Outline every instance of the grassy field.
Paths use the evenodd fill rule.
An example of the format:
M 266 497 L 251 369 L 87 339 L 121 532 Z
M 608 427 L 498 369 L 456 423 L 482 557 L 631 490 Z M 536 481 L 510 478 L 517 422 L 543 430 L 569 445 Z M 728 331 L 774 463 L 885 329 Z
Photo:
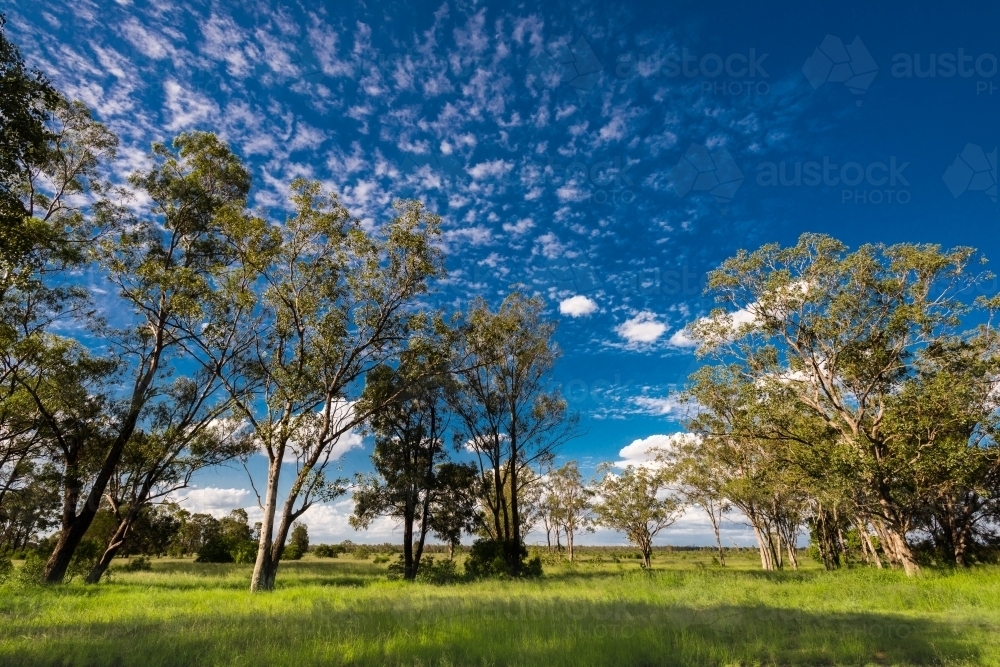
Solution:
M 910 581 L 897 572 L 855 569 L 826 574 L 811 563 L 800 572 L 756 572 L 752 555 L 736 558 L 725 570 L 712 566 L 710 553 L 658 553 L 652 571 L 642 571 L 634 561 L 610 562 L 605 555 L 596 563 L 592 554 L 577 565 L 548 565 L 542 579 L 531 581 L 495 581 L 441 585 L 387 581 L 384 565 L 347 557 L 331 560 L 306 559 L 281 565 L 278 590 L 269 594 L 248 594 L 249 566 L 193 564 L 190 560 L 154 560 L 152 572 L 122 573 L 100 586 L 25 587 L 10 583 L 0 588 L 0 665 L 186 666 L 331 665 L 523 665 L 527 667 L 566 665 L 907 665 L 911 664 L 1000 665 L 1000 567 L 958 572 L 931 572 Z

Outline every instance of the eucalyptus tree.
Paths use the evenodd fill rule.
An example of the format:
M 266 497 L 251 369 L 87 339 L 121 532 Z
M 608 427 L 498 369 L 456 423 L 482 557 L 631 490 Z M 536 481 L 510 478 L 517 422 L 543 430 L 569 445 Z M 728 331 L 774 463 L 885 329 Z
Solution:
M 164 399 L 152 406 L 144 420 L 143 428 L 136 430 L 124 450 L 104 495 L 104 501 L 117 524 L 87 577 L 87 583 L 98 583 L 115 557 L 131 537 L 133 529 L 152 505 L 187 487 L 193 475 L 200 470 L 225 463 L 250 453 L 254 445 L 231 419 L 228 400 L 212 400 L 212 392 L 220 392 L 220 384 L 203 371 L 194 373 L 193 377 L 181 377 L 164 389 Z
M 324 193 L 318 183 L 299 180 L 292 183 L 291 202 L 294 212 L 281 226 L 254 224 L 233 238 L 234 251 L 259 279 L 252 290 L 234 290 L 227 310 L 237 330 L 251 333 L 255 343 L 240 356 L 241 375 L 226 385 L 236 405 L 237 415 L 269 464 L 260 502 L 263 515 L 251 591 L 272 590 L 290 526 L 316 502 L 333 499 L 346 491 L 343 480 L 326 478 L 327 467 L 341 455 L 337 444 L 382 408 L 380 401 L 357 407 L 366 373 L 399 358 L 413 336 L 427 327 L 428 317 L 417 309 L 419 299 L 429 291 L 431 280 L 443 274 L 442 254 L 436 244 L 441 221 L 416 202 L 397 202 L 395 217 L 368 232 L 340 203 L 335 195 Z M 287 493 L 281 489 L 283 465 L 295 464 Z M 396 397 L 391 392 L 380 399 L 388 403 Z
M 574 550 L 575 536 L 580 532 L 593 530 L 591 517 L 593 491 L 586 485 L 575 461 L 571 461 L 549 473 L 546 486 L 551 503 L 551 519 L 566 534 L 568 559 L 572 562 L 574 558 Z
M 28 252 L 33 244 L 29 228 L 31 216 L 26 206 L 24 193 L 27 167 L 38 163 L 50 140 L 49 118 L 51 109 L 58 95 L 43 73 L 27 69 L 17 46 L 7 39 L 4 29 L 6 17 L 0 12 L 0 119 L 3 123 L 0 135 L 0 253 L 4 266 L 12 259 Z
M 86 350 L 52 333 L 57 323 L 66 330 L 85 326 L 88 315 L 86 290 L 66 277 L 85 262 L 85 249 L 98 233 L 92 209 L 84 209 L 79 202 L 97 198 L 97 210 L 108 185 L 101 180 L 100 167 L 114 156 L 118 139 L 90 117 L 89 111 L 80 103 L 68 103 L 50 90 L 34 103 L 48 105 L 39 109 L 36 120 L 45 124 L 39 136 L 44 142 L 22 149 L 6 145 L 3 160 L 9 162 L 4 197 L 18 199 L 7 213 L 24 216 L 20 222 L 3 230 L 5 249 L 0 254 L 0 475 L 0 504 L 8 491 L 20 485 L 30 485 L 27 462 L 43 454 L 46 444 L 39 427 L 40 416 L 33 397 L 24 384 L 48 383 L 47 374 L 62 373 L 62 382 L 70 379 L 58 366 L 67 360 L 64 353 L 72 346 L 75 359 L 86 355 Z M 12 76 L 9 67 L 0 76 Z M 4 140 L 9 142 L 14 135 L 5 135 Z
M 368 528 L 377 517 L 387 516 L 400 520 L 403 530 L 403 578 L 410 581 L 417 577 L 426 538 L 431 529 L 431 510 L 440 505 L 438 471 L 447 458 L 445 438 L 449 425 L 449 416 L 445 396 L 445 384 L 450 380 L 447 347 L 439 345 L 424 355 L 406 354 L 398 368 L 380 366 L 368 372 L 365 389 L 354 409 L 370 414 L 369 423 L 375 435 L 374 450 L 371 457 L 375 473 L 357 475 L 353 496 L 355 507 L 349 523 L 356 529 Z
M 957 566 L 968 566 L 977 543 L 988 543 L 994 538 L 1000 500 L 1000 446 L 996 438 L 1000 424 L 1000 334 L 985 324 L 972 336 L 939 340 L 919 351 L 914 360 L 915 373 L 903 383 L 901 389 L 891 400 L 886 430 L 896 442 L 900 457 L 907 461 L 917 526 L 930 534 L 945 560 Z
M 886 553 L 910 575 L 920 570 L 906 535 L 914 526 L 914 513 L 919 501 L 912 492 L 912 472 L 904 443 L 888 428 L 895 418 L 906 419 L 905 410 L 897 399 L 903 384 L 915 374 L 914 360 L 923 348 L 958 334 L 972 306 L 961 298 L 985 277 L 969 270 L 976 254 L 969 247 L 944 251 L 936 245 L 904 244 L 892 246 L 866 245 L 851 253 L 842 243 L 822 235 L 806 234 L 792 248 L 769 244 L 754 252 L 741 251 L 709 275 L 708 287 L 725 306 L 691 327 L 703 355 L 711 354 L 736 368 L 748 384 L 782 382 L 794 408 L 837 434 L 821 441 L 836 447 L 857 480 L 856 503 L 880 533 Z
M 603 477 L 595 488 L 595 501 L 593 507 L 597 522 L 604 527 L 623 533 L 642 553 L 644 567 L 650 568 L 653 540 L 659 533 L 673 524 L 683 511 L 683 505 L 677 497 L 668 493 L 671 479 L 663 468 L 648 466 L 628 466 L 620 472 L 612 472 L 605 464 Z
M 458 348 L 467 366 L 457 373 L 457 383 L 450 402 L 457 419 L 457 440 L 475 453 L 484 479 L 485 529 L 501 547 L 509 574 L 519 575 L 523 568 L 523 542 L 526 524 L 522 515 L 521 502 L 540 478 L 533 470 L 550 463 L 557 448 L 577 434 L 577 415 L 567 415 L 566 401 L 549 384 L 559 350 L 552 340 L 556 324 L 545 319 L 542 300 L 515 292 L 506 297 L 495 312 L 481 299 L 470 308 Z
M 669 451 L 656 452 L 655 460 L 660 465 L 674 467 L 675 490 L 687 505 L 700 508 L 708 515 L 715 539 L 720 566 L 725 566 L 725 553 L 721 539 L 721 527 L 724 517 L 731 509 L 731 502 L 726 498 L 723 486 L 724 471 L 720 469 L 722 462 L 710 455 L 711 449 L 703 446 L 703 440 L 699 435 L 686 434 L 674 439 L 674 448 Z
M 453 559 L 455 548 L 460 545 L 462 534 L 472 534 L 476 529 L 478 516 L 477 512 L 478 500 L 482 495 L 482 480 L 477 466 L 472 462 L 445 461 L 437 466 L 435 473 L 435 484 L 436 492 L 431 499 L 428 523 L 431 533 L 449 546 L 449 559 Z
M 100 419 L 75 421 L 70 430 L 53 417 L 45 420 L 47 428 L 72 434 L 84 427 L 94 430 L 80 441 L 93 448 L 94 466 L 88 479 L 73 481 L 77 502 L 67 501 L 55 548 L 45 567 L 47 582 L 61 582 L 75 550 L 94 519 L 125 450 L 142 423 L 160 402 L 169 400 L 170 374 L 197 361 L 189 344 L 193 332 L 213 329 L 209 305 L 219 287 L 215 280 L 237 259 L 230 249 L 231 228 L 241 226 L 251 177 L 239 160 L 214 134 L 189 132 L 176 137 L 172 148 L 157 143 L 152 148 L 153 167 L 129 176 L 131 186 L 145 195 L 149 205 L 137 213 L 125 205 L 107 205 L 99 211 L 103 234 L 93 252 L 118 294 L 120 306 L 108 310 L 118 326 L 105 326 L 98 331 L 109 348 L 107 358 L 98 361 L 115 364 L 115 392 L 107 382 L 102 392 L 94 393 L 82 405 L 101 399 Z M 214 387 L 220 382 L 219 371 L 230 359 L 229 339 L 224 350 L 216 350 L 217 370 L 200 380 L 197 421 L 213 420 Z

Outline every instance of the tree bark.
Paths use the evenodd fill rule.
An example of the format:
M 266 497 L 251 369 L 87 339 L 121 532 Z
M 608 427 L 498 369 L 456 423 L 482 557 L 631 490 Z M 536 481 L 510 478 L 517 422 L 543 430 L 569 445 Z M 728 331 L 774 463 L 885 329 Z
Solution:
M 721 542 L 720 527 L 719 525 L 720 521 L 715 516 L 713 508 L 706 508 L 709 514 L 718 550 L 720 565 L 725 568 L 725 559 L 724 550 Z
M 283 451 L 269 462 L 269 470 L 268 483 L 265 495 L 265 504 L 258 547 L 258 552 L 250 586 L 250 592 L 267 591 L 273 590 L 277 567 L 277 563 L 272 560 L 272 534 L 276 509 L 280 468 Z

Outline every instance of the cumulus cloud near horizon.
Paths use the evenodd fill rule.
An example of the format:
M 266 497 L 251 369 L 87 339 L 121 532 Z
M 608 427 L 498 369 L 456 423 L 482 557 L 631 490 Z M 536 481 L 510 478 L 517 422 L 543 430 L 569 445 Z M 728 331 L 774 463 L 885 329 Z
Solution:
M 682 432 L 670 434 L 655 434 L 634 441 L 619 451 L 620 460 L 615 463 L 615 467 L 624 468 L 630 465 L 636 467 L 653 465 L 657 454 L 673 452 L 679 446 L 698 439 L 697 435 Z
M 227 515 L 234 509 L 243 507 L 250 498 L 251 493 L 248 489 L 235 488 L 203 487 L 197 488 L 182 489 L 172 494 L 169 499 L 193 514 L 210 514 L 216 518 L 220 518 Z
M 594 300 L 582 295 L 576 295 L 562 300 L 559 305 L 559 310 L 561 314 L 575 318 L 592 314 L 598 310 L 598 305 Z

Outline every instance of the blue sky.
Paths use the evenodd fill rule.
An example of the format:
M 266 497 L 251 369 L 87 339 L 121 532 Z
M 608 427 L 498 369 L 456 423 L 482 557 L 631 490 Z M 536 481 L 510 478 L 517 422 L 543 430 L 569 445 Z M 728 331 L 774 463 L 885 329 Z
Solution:
M 619 451 L 637 440 L 680 430 L 671 395 L 697 363 L 678 331 L 713 305 L 701 294 L 706 272 L 736 250 L 774 241 L 790 243 L 803 231 L 826 232 L 854 246 L 866 242 L 916 241 L 979 247 L 988 257 L 1000 257 L 996 151 L 1000 133 L 999 6 L 985 2 L 949 6 L 913 3 L 829 3 L 821 8 L 794 3 L 634 3 L 293 3 L 277 0 L 194 3 L 78 0 L 71 3 L 14 2 L 8 9 L 9 34 L 64 92 L 85 102 L 122 138 L 122 171 L 140 168 L 150 143 L 192 129 L 217 130 L 254 170 L 254 206 L 280 219 L 288 183 L 298 175 L 321 179 L 363 220 L 383 219 L 393 198 L 419 198 L 443 216 L 450 276 L 438 300 L 441 307 L 459 307 L 477 293 L 496 300 L 517 282 L 547 298 L 564 353 L 556 377 L 588 432 L 562 451 L 587 466 L 619 458 Z M 190 506 L 217 511 L 252 502 L 243 470 L 222 470 L 201 476 Z M 365 536 L 346 528 L 347 502 L 307 518 L 317 538 L 383 541 L 394 537 L 387 523 Z M 704 543 L 706 525 L 693 515 L 667 533 L 666 542 Z M 346 473 L 366 466 L 365 442 L 342 458 Z M 728 538 L 743 544 L 752 539 L 735 523 Z

